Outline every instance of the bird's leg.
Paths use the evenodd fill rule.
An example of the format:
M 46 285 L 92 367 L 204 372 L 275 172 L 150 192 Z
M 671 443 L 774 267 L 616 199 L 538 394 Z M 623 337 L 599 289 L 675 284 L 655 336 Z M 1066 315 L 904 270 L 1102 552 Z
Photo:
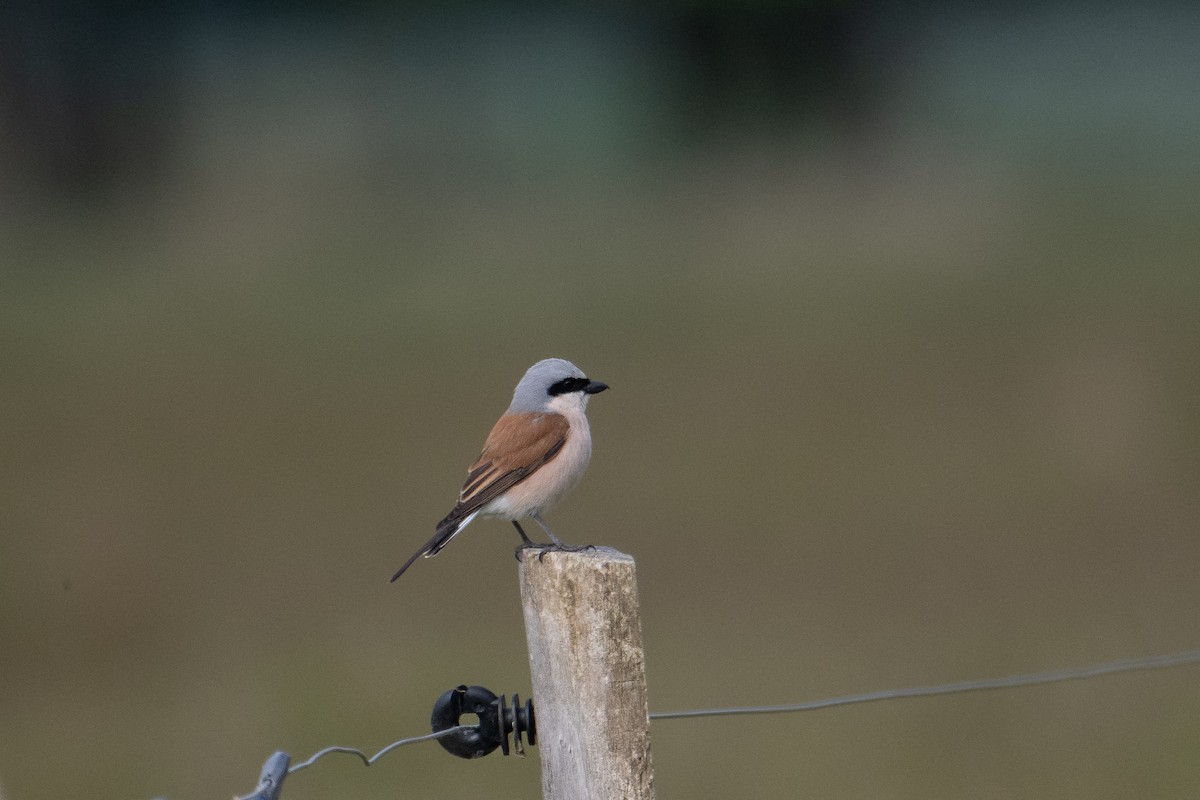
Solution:
M 536 546 L 542 551 L 539 555 L 539 560 L 546 552 L 555 551 L 576 552 L 589 549 L 594 549 L 594 545 L 570 545 L 563 542 L 556 536 L 539 514 L 534 513 L 529 515 L 546 533 L 550 538 L 553 544 L 547 545 L 540 545 Z
M 519 562 L 521 561 L 521 552 L 527 548 L 535 548 L 539 546 L 527 537 L 523 529 L 517 520 L 512 520 L 512 523 L 521 537 L 523 543 L 515 548 L 514 555 Z
M 550 538 L 553 545 L 559 548 L 567 547 L 554 533 L 545 522 L 538 514 L 531 514 L 530 516 L 545 532 Z
M 517 520 L 512 520 L 512 523 L 521 537 L 523 543 L 522 547 L 529 547 L 536 546 L 535 543 L 530 540 Z

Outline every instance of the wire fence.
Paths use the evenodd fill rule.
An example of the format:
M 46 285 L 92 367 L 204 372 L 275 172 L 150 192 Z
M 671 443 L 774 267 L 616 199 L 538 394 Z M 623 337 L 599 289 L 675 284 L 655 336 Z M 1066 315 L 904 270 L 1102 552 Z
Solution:
M 1200 649 L 1170 654 L 1107 662 L 1090 666 L 952 683 L 887 690 L 784 705 L 749 707 L 716 708 L 670 712 L 650 712 L 650 720 L 753 714 L 766 714 L 808 711 L 839 706 L 889 700 L 1021 687 L 1084 679 L 1131 671 L 1159 669 L 1200 662 Z
M 959 682 L 885 690 L 782 705 L 710 708 L 649 713 L 650 721 L 707 717 L 805 712 L 841 706 L 906 698 L 914 698 L 992 690 L 1017 688 L 1094 678 L 1126 672 L 1155 670 L 1200 663 L 1200 650 L 1189 650 L 1169 654 L 1111 661 L 1085 666 Z M 311 766 L 323 758 L 334 753 L 344 753 L 357 756 L 365 766 L 371 766 L 384 756 L 404 746 L 443 738 L 462 732 L 475 730 L 475 726 L 459 725 L 444 730 L 394 741 L 371 756 L 357 748 L 341 746 L 326 747 L 302 762 L 289 766 L 291 760 L 285 753 L 279 752 L 270 757 L 264 765 L 259 782 L 254 791 L 235 800 L 278 800 L 284 777 Z

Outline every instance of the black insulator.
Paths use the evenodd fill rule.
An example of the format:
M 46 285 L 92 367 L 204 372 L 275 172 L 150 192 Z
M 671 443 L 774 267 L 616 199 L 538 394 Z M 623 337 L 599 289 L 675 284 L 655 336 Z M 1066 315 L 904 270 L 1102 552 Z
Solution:
M 484 687 L 461 685 L 440 695 L 435 703 L 431 717 L 432 731 L 438 732 L 459 726 L 463 714 L 475 714 L 479 719 L 478 725 L 438 738 L 439 743 L 449 752 L 462 758 L 477 758 L 487 755 L 499 747 L 505 755 L 509 754 L 508 734 L 513 733 L 513 749 L 517 755 L 524 755 L 523 734 L 530 745 L 536 745 L 536 723 L 532 700 L 527 700 L 523 707 L 515 694 L 510 707 L 503 695 L 499 697 Z

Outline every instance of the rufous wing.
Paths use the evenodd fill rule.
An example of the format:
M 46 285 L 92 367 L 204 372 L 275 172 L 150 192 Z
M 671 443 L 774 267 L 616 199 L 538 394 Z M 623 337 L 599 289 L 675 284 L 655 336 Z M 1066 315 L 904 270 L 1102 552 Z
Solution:
M 439 530 L 454 524 L 482 507 L 531 475 L 559 454 L 567 440 L 571 429 L 567 419 L 560 414 L 548 412 L 505 414 L 497 422 L 488 436 L 480 456 L 470 467 L 457 504 L 438 526 Z

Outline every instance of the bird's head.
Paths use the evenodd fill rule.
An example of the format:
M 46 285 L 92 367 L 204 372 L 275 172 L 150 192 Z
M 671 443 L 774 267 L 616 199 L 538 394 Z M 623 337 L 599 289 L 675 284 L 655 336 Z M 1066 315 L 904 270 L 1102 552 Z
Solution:
M 551 410 L 574 404 L 581 410 L 585 409 L 590 396 L 608 389 L 607 384 L 589 379 L 580 369 L 570 362 L 563 359 L 552 358 L 540 361 L 529 368 L 516 387 L 509 412 L 531 412 Z

